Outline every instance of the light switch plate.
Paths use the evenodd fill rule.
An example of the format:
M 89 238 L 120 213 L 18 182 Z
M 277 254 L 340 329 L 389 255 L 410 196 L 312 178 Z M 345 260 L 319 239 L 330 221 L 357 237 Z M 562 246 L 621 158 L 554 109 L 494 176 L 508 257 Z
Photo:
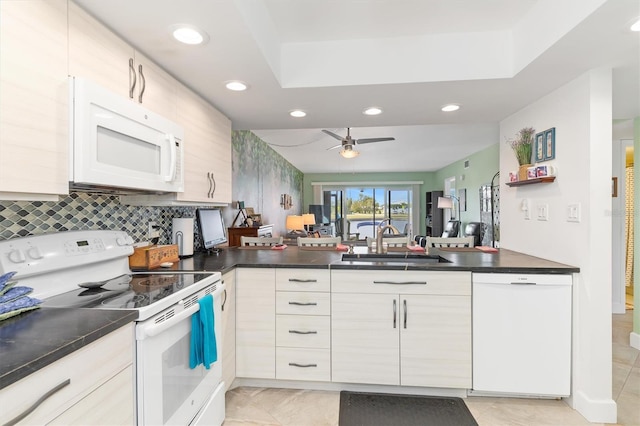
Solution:
M 539 204 L 536 206 L 537 220 L 540 221 L 548 221 L 549 209 L 549 205 L 547 204 Z
M 580 222 L 581 220 L 581 204 L 579 203 L 575 203 L 573 204 L 569 204 L 567 207 L 567 221 L 570 222 Z

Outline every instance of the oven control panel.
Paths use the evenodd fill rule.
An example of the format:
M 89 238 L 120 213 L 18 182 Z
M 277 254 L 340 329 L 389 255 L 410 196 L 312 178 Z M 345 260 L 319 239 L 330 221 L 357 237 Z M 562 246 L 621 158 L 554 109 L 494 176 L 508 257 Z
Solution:
M 0 241 L 0 273 L 15 271 L 22 277 L 74 267 L 80 264 L 85 265 L 118 258 L 126 258 L 133 253 L 133 240 L 126 232 L 118 231 L 89 230 L 87 231 L 71 231 L 37 235 L 3 241 Z

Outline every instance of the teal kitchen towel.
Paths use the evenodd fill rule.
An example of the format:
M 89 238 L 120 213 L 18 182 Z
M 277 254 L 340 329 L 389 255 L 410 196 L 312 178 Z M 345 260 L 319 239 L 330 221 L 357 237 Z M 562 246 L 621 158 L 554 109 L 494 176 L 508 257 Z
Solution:
M 213 307 L 214 301 L 212 295 L 207 295 L 199 300 L 199 311 L 193 314 L 191 318 L 192 324 L 190 347 L 190 368 L 196 368 L 199 364 L 204 364 L 205 368 L 209 369 L 211 364 L 217 361 L 217 346 L 215 332 L 215 320 Z

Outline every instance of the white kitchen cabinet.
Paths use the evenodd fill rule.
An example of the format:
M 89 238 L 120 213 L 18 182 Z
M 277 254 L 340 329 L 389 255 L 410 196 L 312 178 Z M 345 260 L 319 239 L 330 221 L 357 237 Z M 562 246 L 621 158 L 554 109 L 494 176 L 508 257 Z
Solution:
M 57 200 L 59 194 L 68 194 L 68 161 L 69 139 L 68 110 L 67 53 L 67 0 L 35 0 L 31 1 L 0 1 L 0 39 L 2 43 L 2 53 L 0 57 L 0 199 L 19 200 Z
M 236 268 L 236 377 L 275 379 L 275 360 L 276 356 L 275 349 L 276 322 L 275 303 L 275 269 L 263 268 Z
M 332 318 L 332 381 L 354 383 L 461 388 L 471 388 L 471 275 L 467 272 L 373 271 L 357 271 L 341 270 L 332 272 L 331 314 Z
M 40 405 L 23 420 L 20 424 L 134 424 L 134 377 L 132 372 L 133 352 L 133 324 L 129 324 L 113 332 L 5 388 L 0 391 L 0 423 L 4 424 L 22 413 L 50 390 L 61 384 L 68 383 L 42 401 Z
M 331 359 L 330 274 L 329 270 L 323 270 L 299 268 L 276 268 L 276 378 L 283 380 L 298 380 L 331 381 Z
M 81 77 L 90 80 L 159 114 L 171 120 L 176 120 L 176 106 L 178 82 L 161 68 L 74 3 L 69 2 L 69 75 Z
M 225 284 L 225 298 L 223 302 L 222 319 L 222 333 L 223 331 L 222 342 L 223 347 L 222 354 L 222 378 L 225 383 L 225 391 L 231 387 L 236 375 L 236 298 L 235 269 L 222 275 L 222 279 Z

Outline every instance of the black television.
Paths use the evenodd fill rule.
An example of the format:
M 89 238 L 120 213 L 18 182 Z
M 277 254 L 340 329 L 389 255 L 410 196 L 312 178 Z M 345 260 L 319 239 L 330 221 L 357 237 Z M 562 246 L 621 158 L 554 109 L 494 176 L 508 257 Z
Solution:
M 197 209 L 196 213 L 198 226 L 202 240 L 204 250 L 218 252 L 219 250 L 216 246 L 227 242 L 227 238 L 226 229 L 223 218 L 222 213 L 220 209 Z

